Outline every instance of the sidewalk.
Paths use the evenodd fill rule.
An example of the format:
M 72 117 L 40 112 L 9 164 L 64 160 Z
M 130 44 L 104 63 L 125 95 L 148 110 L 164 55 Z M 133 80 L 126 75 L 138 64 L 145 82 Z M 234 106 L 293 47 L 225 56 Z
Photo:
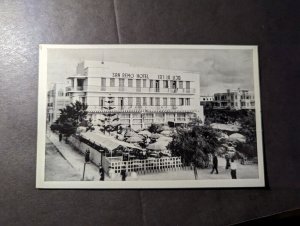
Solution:
M 68 144 L 67 145 L 63 139 L 60 143 L 58 135 L 52 132 L 48 132 L 47 135 L 48 139 L 54 144 L 64 158 L 76 171 L 78 173 L 79 173 L 82 178 L 85 160 L 84 156 L 80 153 L 73 149 L 73 147 Z M 85 180 L 99 180 L 100 176 L 98 172 L 98 167 L 92 163 L 87 163 L 85 169 Z

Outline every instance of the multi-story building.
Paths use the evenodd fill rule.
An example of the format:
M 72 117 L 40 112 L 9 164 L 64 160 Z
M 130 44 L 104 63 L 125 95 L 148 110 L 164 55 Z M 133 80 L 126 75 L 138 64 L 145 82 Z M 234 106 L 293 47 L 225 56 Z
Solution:
M 254 92 L 247 90 L 240 90 L 242 89 L 234 90 L 229 90 L 228 88 L 227 92 L 223 93 L 215 93 L 214 96 L 214 108 L 217 109 L 233 109 L 237 110 L 244 109 L 255 109 L 255 101 Z
M 66 91 L 66 84 L 60 83 L 56 83 L 52 85 L 52 88 L 48 91 L 47 96 L 48 99 L 47 104 L 47 121 L 50 123 L 54 122 L 59 116 L 60 115 L 60 111 L 58 110 L 65 108 L 65 106 L 69 104 L 70 102 L 70 97 L 69 99 L 68 94 Z
M 72 102 L 78 100 L 88 105 L 88 118 L 91 118 L 94 123 L 98 123 L 105 113 L 110 112 L 117 113 L 121 124 L 129 126 L 134 129 L 144 128 L 154 123 L 166 124 L 170 122 L 175 123 L 186 123 L 196 116 L 203 120 L 203 107 L 199 106 L 200 88 L 200 81 L 199 74 L 182 71 L 177 71 L 154 68 L 138 67 L 123 63 L 94 61 L 85 61 L 77 65 L 77 74 L 68 78 L 72 81 L 68 91 Z
M 214 96 L 204 95 L 206 96 L 200 96 L 200 105 L 204 107 L 210 107 L 212 108 L 213 106 Z

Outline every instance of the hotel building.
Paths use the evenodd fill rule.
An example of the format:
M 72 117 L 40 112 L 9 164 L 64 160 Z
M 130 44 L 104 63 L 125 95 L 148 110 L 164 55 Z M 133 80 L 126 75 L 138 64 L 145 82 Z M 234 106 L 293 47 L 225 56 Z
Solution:
M 214 109 L 233 109 L 237 110 L 244 109 L 255 109 L 255 99 L 253 91 L 237 89 L 239 90 L 229 90 L 228 88 L 227 92 L 223 93 L 215 93 L 214 96 Z
M 169 70 L 154 68 L 138 67 L 124 63 L 93 61 L 84 61 L 78 64 L 76 74 L 67 78 L 71 81 L 71 86 L 67 89 L 71 102 L 79 101 L 88 105 L 88 118 L 91 118 L 94 124 L 100 124 L 100 120 L 106 112 L 115 112 L 118 116 L 122 125 L 130 126 L 134 129 L 138 129 L 147 127 L 154 123 L 166 124 L 187 123 L 194 117 L 198 117 L 203 120 L 203 107 L 199 106 L 200 98 L 200 78 L 199 74 L 190 72 Z M 109 99 L 111 103 L 107 103 Z

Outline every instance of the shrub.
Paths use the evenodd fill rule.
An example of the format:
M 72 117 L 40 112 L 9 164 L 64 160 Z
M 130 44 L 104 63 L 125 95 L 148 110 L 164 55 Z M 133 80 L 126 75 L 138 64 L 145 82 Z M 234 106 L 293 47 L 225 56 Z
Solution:
M 163 131 L 162 126 L 163 125 L 157 124 L 150 124 L 152 125 L 148 128 L 149 132 L 154 133 L 159 133 Z

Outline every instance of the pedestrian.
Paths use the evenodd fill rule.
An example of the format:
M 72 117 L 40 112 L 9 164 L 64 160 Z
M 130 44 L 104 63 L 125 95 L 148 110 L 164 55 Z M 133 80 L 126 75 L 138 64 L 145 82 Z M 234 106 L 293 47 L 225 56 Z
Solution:
M 195 179 L 196 181 L 198 178 L 198 173 L 197 168 L 195 164 L 193 164 L 194 173 Z
M 85 161 L 86 163 L 90 161 L 90 151 L 88 148 L 85 153 Z
M 237 165 L 234 161 L 234 158 L 232 158 L 231 161 L 231 175 L 232 179 L 237 179 L 237 171 L 236 173 L 237 169 Z
M 123 166 L 120 173 L 122 178 L 122 181 L 126 181 L 127 174 L 125 166 Z
M 225 155 L 226 163 L 226 169 L 229 169 L 230 167 L 230 159 L 228 154 Z
M 61 143 L 62 139 L 62 133 L 60 133 L 59 136 L 59 140 Z
M 100 181 L 104 181 L 105 175 L 104 169 L 100 164 L 99 168 L 100 180 Z
M 218 159 L 215 153 L 213 153 L 213 167 L 211 173 L 212 175 L 214 171 L 215 170 L 216 170 L 216 174 L 218 174 Z
M 109 169 L 108 174 L 109 172 L 109 177 L 112 179 L 116 178 L 115 177 L 115 172 L 110 165 Z

